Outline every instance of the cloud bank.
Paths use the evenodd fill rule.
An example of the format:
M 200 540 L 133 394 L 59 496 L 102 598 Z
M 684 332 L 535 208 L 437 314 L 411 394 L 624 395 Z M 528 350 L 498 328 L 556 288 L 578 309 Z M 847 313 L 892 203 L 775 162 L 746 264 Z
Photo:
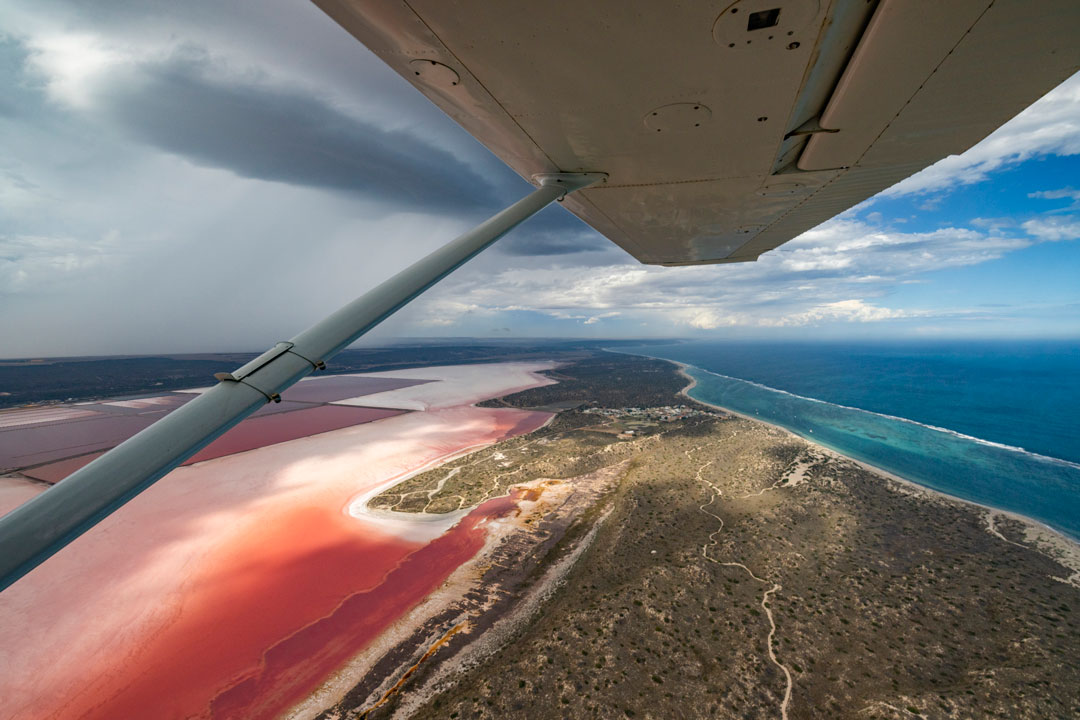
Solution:
M 530 190 L 518 177 L 312 5 L 284 0 L 99 2 L 0 0 L 5 23 L 0 32 L 0 334 L 4 356 L 62 355 L 258 349 L 295 333 Z M 996 310 L 937 279 L 1038 249 L 1072 247 L 1080 232 L 1077 191 L 1070 187 L 1026 187 L 1032 211 L 1001 218 L 991 206 L 917 231 L 870 202 L 801 236 L 753 264 L 670 268 L 644 267 L 558 206 L 553 205 L 387 323 L 375 339 L 406 335 L 563 335 L 616 336 L 722 335 L 749 330 L 774 333 L 941 330 L 943 322 L 1021 323 L 1017 298 L 998 298 Z M 945 160 L 883 194 L 940 204 L 959 188 L 992 182 L 995 172 L 1039 158 L 1080 154 L 1080 78 L 1074 77 L 964 155 Z M 1075 319 L 1078 298 L 1063 291 L 1045 314 Z

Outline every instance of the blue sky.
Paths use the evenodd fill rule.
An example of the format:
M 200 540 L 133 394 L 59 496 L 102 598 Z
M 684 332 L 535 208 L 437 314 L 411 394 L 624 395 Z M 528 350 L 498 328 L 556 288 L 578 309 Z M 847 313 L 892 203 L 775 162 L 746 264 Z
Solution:
M 912 283 L 899 284 L 887 295 L 889 307 L 935 317 L 935 322 L 921 325 L 916 332 L 927 334 L 1008 337 L 1024 336 L 1075 337 L 1080 333 L 1080 249 L 1076 211 L 1080 208 L 1080 155 L 1039 154 L 1029 159 L 1004 165 L 987 173 L 984 179 L 937 190 L 876 198 L 848 215 L 869 219 L 877 225 L 909 232 L 930 232 L 945 227 L 964 227 L 1009 237 L 1021 237 L 1032 243 L 1004 253 L 1000 257 L 940 270 L 926 270 Z M 954 323 L 942 317 L 949 309 L 966 308 L 976 311 Z
M 530 187 L 312 5 L 288 0 L 90 4 L 52 0 L 0 0 L 0 280 L 0 357 L 258 349 L 293 334 L 528 191 Z M 1080 82 L 1077 75 L 962 156 L 949 158 L 749 264 L 670 268 L 644 267 L 556 206 L 492 248 L 376 331 L 375 341 L 421 336 L 699 337 L 703 338 L 1080 337 Z

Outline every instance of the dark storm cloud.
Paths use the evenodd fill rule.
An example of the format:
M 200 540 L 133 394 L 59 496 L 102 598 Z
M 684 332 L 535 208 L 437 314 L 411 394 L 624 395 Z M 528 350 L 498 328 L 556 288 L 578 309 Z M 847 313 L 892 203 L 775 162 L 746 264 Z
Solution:
M 559 204 L 553 203 L 519 229 L 500 241 L 497 246 L 501 254 L 518 257 L 541 257 L 605 253 L 615 249 L 614 245 Z M 520 193 L 529 192 L 528 186 L 523 186 Z M 575 257 L 575 262 L 582 261 L 581 257 Z M 518 190 L 515 184 L 512 189 Z
M 520 232 L 509 236 L 500 242 L 499 247 L 504 254 L 515 256 L 552 256 L 604 251 L 608 249 L 611 243 L 597 234 L 583 233 L 579 231 L 554 234 L 545 232 L 537 233 Z
M 288 88 L 213 78 L 211 62 L 189 51 L 157 64 L 142 66 L 138 73 L 113 86 L 106 96 L 106 111 L 110 117 L 144 142 L 184 157 L 197 164 L 226 169 L 244 177 L 340 191 L 415 210 L 471 210 L 497 207 L 499 199 L 484 180 L 453 155 L 405 131 L 385 129 L 345 114 L 319 98 Z
M 0 116 L 13 119 L 27 116 L 32 108 L 36 108 L 40 101 L 40 92 L 34 88 L 23 71 L 28 57 L 27 48 L 17 39 L 0 34 Z

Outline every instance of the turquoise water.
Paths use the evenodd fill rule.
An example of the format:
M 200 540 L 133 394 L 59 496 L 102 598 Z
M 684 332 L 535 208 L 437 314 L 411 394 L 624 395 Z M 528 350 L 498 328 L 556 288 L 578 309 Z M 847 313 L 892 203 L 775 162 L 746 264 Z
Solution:
M 1080 540 L 1080 464 L 1072 459 L 1079 456 L 1080 348 L 1075 344 L 891 346 L 690 343 L 668 346 L 650 346 L 633 351 L 691 364 L 689 374 L 698 381 L 690 396 L 784 427 L 830 448 L 936 490 L 1031 517 Z

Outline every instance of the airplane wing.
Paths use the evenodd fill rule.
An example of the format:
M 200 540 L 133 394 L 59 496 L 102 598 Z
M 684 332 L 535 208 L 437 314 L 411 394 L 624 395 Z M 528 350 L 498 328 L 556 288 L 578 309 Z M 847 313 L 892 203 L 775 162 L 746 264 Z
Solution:
M 667 265 L 748 261 L 944 157 L 965 151 L 1080 68 L 1080 4 L 1074 0 L 693 0 L 546 0 L 537 3 L 475 0 L 314 0 L 316 4 L 522 176 L 554 172 L 598 171 L 608 173 L 607 181 L 565 197 L 564 206 L 643 263 Z
M 312 372 L 323 370 L 334 355 L 532 215 L 556 200 L 643 262 L 669 265 L 748 261 L 948 154 L 965 150 L 1078 69 L 1080 58 L 1080 3 L 1075 0 L 728 0 L 546 0 L 539 2 L 452 0 L 319 0 L 315 2 L 519 173 L 540 185 L 533 192 L 294 337 L 232 372 L 217 373 L 218 384 L 0 519 L 0 591 L 11 584 L 248 415 Z

